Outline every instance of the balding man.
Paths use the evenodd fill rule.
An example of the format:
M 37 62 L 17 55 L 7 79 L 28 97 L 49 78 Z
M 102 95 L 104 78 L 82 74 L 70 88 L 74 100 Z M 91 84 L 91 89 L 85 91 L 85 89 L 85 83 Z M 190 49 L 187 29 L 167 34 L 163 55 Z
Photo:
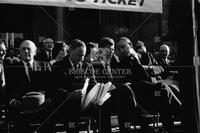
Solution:
M 34 60 L 34 57 L 36 54 L 37 47 L 35 45 L 31 40 L 26 40 L 21 43 L 21 44 L 19 48 L 20 50 L 20 55 L 21 61 L 19 62 L 14 63 L 13 66 L 9 67 L 8 70 L 8 79 L 7 77 L 8 82 L 7 83 L 9 91 L 9 96 L 12 115 L 11 116 L 16 122 L 16 133 L 21 132 L 30 132 L 30 130 L 28 130 L 28 124 L 31 120 L 33 120 L 26 116 L 28 116 L 34 114 L 34 116 L 41 115 L 43 116 L 34 117 L 37 118 L 45 119 L 45 117 L 48 113 L 43 111 L 49 106 L 45 106 L 50 103 L 49 96 L 49 90 L 51 90 L 51 84 L 50 86 L 51 80 L 51 75 L 50 74 L 51 70 L 50 66 L 47 62 L 43 62 Z M 26 104 L 24 97 L 25 97 L 29 94 L 37 95 L 34 97 L 39 97 L 37 100 L 37 98 L 29 101 L 30 106 Z M 45 93 L 45 101 L 42 102 L 41 107 L 39 102 L 42 98 Z M 20 116 L 20 112 L 24 114 L 25 115 Z M 34 102 L 33 106 L 30 105 Z M 37 93 L 32 93 L 35 92 Z
M 43 40 L 43 48 L 40 52 L 40 53 L 37 54 L 36 59 L 39 60 L 44 61 L 48 61 L 48 62 L 52 60 L 53 59 L 52 55 L 52 51 L 54 47 L 54 43 L 53 39 L 49 38 L 47 38 Z
M 119 52 L 122 53 L 122 56 L 131 56 L 137 61 L 139 62 L 137 63 L 140 63 L 139 58 L 136 52 L 133 48 L 133 45 L 130 39 L 126 37 L 121 37 L 117 44 L 116 44 L 119 49 L 119 47 L 124 49 L 122 50 L 124 51 Z M 117 54 L 119 54 L 118 52 Z

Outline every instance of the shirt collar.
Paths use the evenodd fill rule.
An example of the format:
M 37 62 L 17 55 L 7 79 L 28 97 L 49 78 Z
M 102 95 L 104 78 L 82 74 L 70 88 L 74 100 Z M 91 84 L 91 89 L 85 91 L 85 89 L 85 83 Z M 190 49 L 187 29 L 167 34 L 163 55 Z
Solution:
M 70 63 L 73 69 L 74 68 L 78 68 L 76 67 L 81 68 L 81 62 L 80 62 L 75 66 L 71 60 L 72 59 L 68 58 Z
M 72 62 L 70 58 L 68 58 L 70 63 L 73 68 L 74 68 L 74 64 Z
M 33 60 L 28 62 L 26 62 L 22 60 L 22 61 L 26 67 L 28 63 L 29 63 L 31 67 L 33 67 L 33 63 L 34 61 Z

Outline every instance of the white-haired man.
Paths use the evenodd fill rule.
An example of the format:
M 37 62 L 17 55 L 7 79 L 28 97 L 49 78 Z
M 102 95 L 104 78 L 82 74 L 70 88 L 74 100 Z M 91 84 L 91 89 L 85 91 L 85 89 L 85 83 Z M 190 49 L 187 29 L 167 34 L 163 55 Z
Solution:
M 36 54 L 37 47 L 35 45 L 31 40 L 26 40 L 21 43 L 21 44 L 19 48 L 20 50 L 20 55 L 21 61 L 19 62 L 14 63 L 13 66 L 8 68 L 7 70 L 8 74 L 7 79 L 7 86 L 9 93 L 9 103 L 11 108 L 10 111 L 10 117 L 16 121 L 16 125 L 15 132 L 17 133 L 26 132 L 30 132 L 29 126 L 29 122 L 33 120 L 28 116 L 34 116 L 34 118 L 39 119 L 37 118 L 45 119 L 50 112 L 48 114 L 47 110 L 51 111 L 47 108 L 50 102 L 49 94 L 49 90 L 51 90 L 51 85 L 49 84 L 53 82 L 49 81 L 51 80 L 51 69 L 49 63 L 45 62 L 39 61 L 34 60 L 34 57 Z M 43 99 L 44 94 L 45 95 L 45 99 Z M 26 97 L 30 98 L 28 99 L 24 98 Z M 23 115 L 20 114 L 23 113 Z
M 169 59 L 170 49 L 170 47 L 168 45 L 164 44 L 160 46 L 159 53 L 159 58 L 157 60 L 158 64 L 162 66 L 171 66 L 174 62 L 173 61 Z

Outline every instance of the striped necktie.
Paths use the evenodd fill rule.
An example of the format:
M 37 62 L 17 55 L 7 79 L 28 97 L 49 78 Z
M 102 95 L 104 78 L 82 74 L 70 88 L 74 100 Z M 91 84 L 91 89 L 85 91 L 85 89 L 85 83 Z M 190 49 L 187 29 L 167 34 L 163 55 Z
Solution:
M 51 62 L 52 58 L 52 51 L 47 52 L 49 53 L 49 59 Z

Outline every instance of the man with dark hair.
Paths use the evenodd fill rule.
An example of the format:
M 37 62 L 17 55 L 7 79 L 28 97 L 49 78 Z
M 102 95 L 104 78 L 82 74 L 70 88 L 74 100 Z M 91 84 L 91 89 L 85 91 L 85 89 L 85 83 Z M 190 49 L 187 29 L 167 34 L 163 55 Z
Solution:
M 53 59 L 50 61 L 48 62 L 52 65 L 57 62 L 61 60 L 63 60 L 63 59 L 68 53 L 69 46 L 64 42 L 62 41 L 57 41 L 55 44 L 55 46 L 52 51 L 52 53 Z
M 97 58 L 98 54 L 98 43 L 92 42 L 87 42 L 86 45 L 87 51 L 86 49 L 85 61 L 90 62 L 91 63 L 96 61 L 98 57 Z
M 16 50 L 13 48 L 9 48 L 8 51 L 8 55 L 5 59 L 6 64 L 9 64 L 7 65 L 12 64 L 15 62 L 19 62 L 20 61 L 18 57 L 16 55 Z

